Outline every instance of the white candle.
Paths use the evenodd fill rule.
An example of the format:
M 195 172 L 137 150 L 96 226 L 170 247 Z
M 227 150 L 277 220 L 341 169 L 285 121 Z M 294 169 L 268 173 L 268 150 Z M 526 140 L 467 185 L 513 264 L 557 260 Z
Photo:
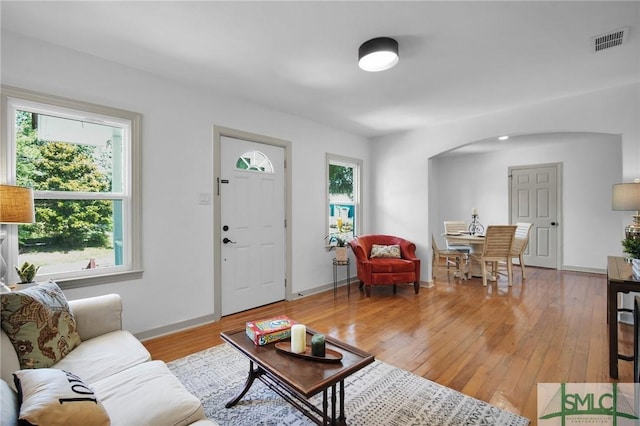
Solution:
M 477 210 L 478 209 L 474 208 L 472 210 L 472 215 L 477 215 Z
M 296 324 L 291 327 L 291 351 L 295 353 L 304 353 L 306 349 L 306 327 L 301 324 Z

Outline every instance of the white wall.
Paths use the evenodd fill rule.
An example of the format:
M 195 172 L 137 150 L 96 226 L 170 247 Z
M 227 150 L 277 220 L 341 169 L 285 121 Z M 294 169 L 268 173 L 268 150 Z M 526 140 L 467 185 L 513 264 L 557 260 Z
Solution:
M 428 159 L 438 154 L 472 142 L 496 137 L 500 135 L 529 134 L 539 134 L 559 132 L 588 132 L 620 135 L 622 143 L 622 179 L 627 182 L 640 175 L 640 85 L 635 83 L 623 86 L 576 96 L 561 98 L 513 109 L 376 139 L 373 147 L 374 169 L 376 173 L 372 174 L 375 212 L 373 227 L 376 232 L 398 232 L 415 241 L 418 246 L 418 253 L 424 260 L 429 259 L 430 232 L 437 233 L 441 228 L 433 229 L 429 226 L 431 216 L 438 213 L 430 204 L 430 186 L 427 177 L 431 177 Z M 617 232 L 607 236 L 600 244 L 613 248 L 620 241 L 621 233 Z M 588 229 L 594 225 L 588 216 L 575 218 L 575 229 Z M 621 214 L 617 219 L 615 214 L 610 218 L 622 230 L 631 220 L 631 214 Z M 422 261 L 422 276 L 427 277 L 430 262 Z M 590 266 L 604 268 L 607 262 L 605 258 Z M 610 198 L 600 200 L 605 205 L 610 205 Z M 581 207 L 590 208 L 587 204 L 579 201 Z M 610 255 L 620 255 L 621 251 L 617 250 Z M 567 255 L 569 260 L 573 258 L 572 253 Z
M 562 170 L 560 175 L 562 200 L 560 208 L 562 216 L 558 218 L 561 239 L 563 243 L 561 251 L 562 269 L 583 270 L 603 270 L 606 266 L 606 256 L 621 253 L 620 241 L 624 237 L 623 229 L 618 225 L 622 213 L 611 211 L 611 187 L 622 179 L 622 149 L 620 135 L 570 133 L 527 137 L 527 145 L 518 146 L 517 138 L 512 138 L 503 149 L 490 153 L 439 157 L 434 157 L 430 164 L 433 174 L 433 183 L 438 189 L 438 194 L 431 193 L 429 199 L 434 208 L 429 218 L 430 227 L 440 244 L 444 246 L 444 240 L 441 236 L 444 220 L 464 220 L 469 223 L 472 208 L 477 207 L 482 225 L 509 223 L 509 209 L 508 202 L 509 182 L 508 173 L 509 167 L 553 163 L 561 163 Z M 610 235 L 618 235 L 618 240 L 611 240 Z
M 364 183 L 367 189 L 370 148 L 367 139 L 256 105 L 210 92 L 201 87 L 191 87 L 60 47 L 3 32 L 1 42 L 1 70 L 2 84 L 138 112 L 143 115 L 142 137 L 143 177 L 142 205 L 144 276 L 139 280 L 66 290 L 67 296 L 71 299 L 114 292 L 123 295 L 125 327 L 135 333 L 144 333 L 176 323 L 187 323 L 214 316 L 213 284 L 213 206 L 198 205 L 198 193 L 213 193 L 213 126 L 217 125 L 292 141 L 292 176 L 293 276 L 288 278 L 295 294 L 332 283 L 331 253 L 325 250 L 325 152 L 363 159 L 365 172 Z M 370 194 L 364 191 L 364 225 L 370 222 L 367 203 Z
M 627 182 L 640 175 L 640 86 L 636 84 L 565 98 L 376 139 L 371 150 L 366 139 L 296 117 L 207 91 L 201 87 L 191 87 L 62 48 L 3 32 L 1 40 L 1 77 L 4 84 L 143 113 L 143 213 L 144 277 L 140 280 L 68 290 L 68 297 L 75 298 L 115 292 L 123 296 L 125 307 L 125 326 L 136 334 L 174 324 L 213 315 L 213 229 L 212 206 L 198 206 L 198 193 L 213 192 L 212 128 L 214 124 L 292 141 L 293 157 L 293 276 L 289 278 L 296 294 L 332 282 L 331 253 L 324 251 L 325 209 L 325 152 L 363 159 L 364 163 L 364 205 L 363 232 L 391 233 L 414 240 L 423 259 L 422 278 L 428 278 L 430 237 L 430 230 L 429 158 L 447 150 L 472 142 L 504 134 L 531 134 L 569 131 L 620 134 L 622 142 L 622 178 Z M 610 247 L 619 242 L 620 234 L 614 234 L 604 243 Z M 621 230 L 632 218 L 622 214 L 617 224 Z M 585 229 L 594 225 L 583 218 L 575 227 Z M 187 212 L 188 220 L 174 220 Z

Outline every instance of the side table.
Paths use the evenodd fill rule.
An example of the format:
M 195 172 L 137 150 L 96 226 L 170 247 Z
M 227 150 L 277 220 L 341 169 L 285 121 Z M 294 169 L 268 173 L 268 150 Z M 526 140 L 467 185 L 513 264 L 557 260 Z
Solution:
M 633 312 L 632 309 L 618 307 L 618 293 L 640 292 L 640 280 L 634 277 L 631 266 L 623 257 L 616 257 L 608 256 L 607 273 L 607 314 L 609 341 L 609 370 L 611 378 L 618 379 L 618 359 L 629 361 L 634 361 L 634 355 L 625 355 L 619 353 L 618 344 L 618 312 Z
M 350 297 L 350 259 L 348 258 L 344 261 L 333 258 L 333 281 L 334 299 L 337 295 L 338 269 L 339 266 L 346 266 L 347 272 L 347 283 L 348 297 Z

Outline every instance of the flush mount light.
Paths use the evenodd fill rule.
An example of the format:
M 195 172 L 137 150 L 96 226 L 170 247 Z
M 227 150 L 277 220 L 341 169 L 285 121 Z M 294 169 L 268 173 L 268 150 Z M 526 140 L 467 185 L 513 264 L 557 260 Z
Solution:
M 398 50 L 398 44 L 396 40 L 386 37 L 378 37 L 370 40 L 362 44 L 359 49 L 359 60 L 358 64 L 360 68 L 366 71 L 375 72 L 389 69 L 395 65 L 399 61 Z
M 505 136 L 507 135 L 503 136 L 500 136 L 498 139 L 502 141 L 510 139 L 509 138 L 509 136 Z

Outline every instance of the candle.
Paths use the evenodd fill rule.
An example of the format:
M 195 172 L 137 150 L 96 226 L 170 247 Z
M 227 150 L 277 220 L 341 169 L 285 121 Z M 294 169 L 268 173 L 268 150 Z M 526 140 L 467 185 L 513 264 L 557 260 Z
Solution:
M 301 324 L 296 324 L 291 327 L 291 351 L 294 353 L 304 353 L 306 349 L 306 327 Z
M 472 210 L 472 215 L 477 215 L 477 210 L 478 209 L 474 208 Z
M 316 334 L 312 336 L 311 343 L 311 356 L 324 357 L 325 355 L 325 336 L 322 334 Z

